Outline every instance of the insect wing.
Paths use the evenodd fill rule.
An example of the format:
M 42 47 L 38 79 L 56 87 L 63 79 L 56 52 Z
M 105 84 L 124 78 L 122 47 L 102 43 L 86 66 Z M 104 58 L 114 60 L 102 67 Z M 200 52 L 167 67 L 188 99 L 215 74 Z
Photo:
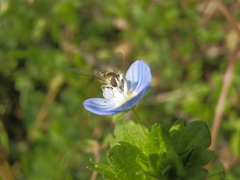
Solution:
M 76 68 L 70 68 L 70 72 L 71 71 L 78 74 L 86 76 L 96 77 L 93 73 L 93 71 L 88 69 Z
M 110 64 L 111 69 L 116 73 L 117 73 L 122 64 L 122 62 L 123 56 L 121 52 L 117 52 L 119 53 L 115 54 L 113 58 L 111 59 Z

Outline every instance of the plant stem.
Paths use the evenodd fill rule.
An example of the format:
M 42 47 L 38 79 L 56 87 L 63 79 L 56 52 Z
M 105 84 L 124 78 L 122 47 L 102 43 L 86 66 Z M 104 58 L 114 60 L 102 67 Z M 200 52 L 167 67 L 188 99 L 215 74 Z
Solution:
M 133 106 L 132 111 L 135 116 L 136 116 L 138 121 L 142 128 L 144 135 L 147 136 L 147 133 L 142 121 L 135 110 Z

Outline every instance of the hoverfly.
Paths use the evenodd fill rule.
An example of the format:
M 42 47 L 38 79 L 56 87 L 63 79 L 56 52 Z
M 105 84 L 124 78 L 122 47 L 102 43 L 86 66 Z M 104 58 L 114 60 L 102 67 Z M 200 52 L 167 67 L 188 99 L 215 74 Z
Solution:
M 80 68 L 71 68 L 70 70 L 73 72 L 81 75 L 95 77 L 102 85 L 101 87 L 103 91 L 105 89 L 103 88 L 108 88 L 119 87 L 121 90 L 123 87 L 123 82 L 124 84 L 123 78 L 123 74 L 118 74 L 118 70 L 120 67 L 122 63 L 122 60 L 123 56 L 121 52 L 116 53 L 114 56 L 111 60 L 109 65 L 112 70 L 113 71 L 109 71 L 97 68 L 93 70 L 86 69 Z

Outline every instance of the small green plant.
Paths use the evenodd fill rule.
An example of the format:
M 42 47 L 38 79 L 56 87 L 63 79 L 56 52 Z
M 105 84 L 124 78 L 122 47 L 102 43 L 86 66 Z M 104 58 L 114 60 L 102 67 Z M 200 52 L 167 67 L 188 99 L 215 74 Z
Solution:
M 195 121 L 190 123 L 185 126 L 183 120 L 178 120 L 169 130 L 159 124 L 155 124 L 147 131 L 147 135 L 144 134 L 140 125 L 136 124 L 132 120 L 123 119 L 118 123 L 114 132 L 115 137 L 111 141 L 111 148 L 108 153 L 107 156 L 109 164 L 98 163 L 91 161 L 95 166 L 88 166 L 89 169 L 100 172 L 104 178 L 114 180 L 137 180 L 141 179 L 150 180 L 158 179 L 165 180 L 204 180 L 208 174 L 208 171 L 202 167 L 208 163 L 214 157 L 214 151 L 205 149 L 211 144 L 211 139 L 209 130 L 206 124 L 201 121 Z
M 119 120 L 114 132 L 114 137 L 111 141 L 111 148 L 108 153 L 107 157 L 109 164 L 104 164 L 91 161 L 95 166 L 89 166 L 88 168 L 94 171 L 100 172 L 104 178 L 111 180 L 152 180 L 156 179 L 165 180 L 204 180 L 208 174 L 208 171 L 202 167 L 208 163 L 212 159 L 214 152 L 206 148 L 210 146 L 211 138 L 209 130 L 206 124 L 201 121 L 195 121 L 190 123 L 185 126 L 183 120 L 178 120 L 169 130 L 159 124 L 155 124 L 149 129 L 145 128 L 140 118 L 135 110 L 135 105 L 143 98 L 153 92 L 153 88 L 149 86 L 152 78 L 149 66 L 142 61 L 136 61 L 129 69 L 123 83 L 123 87 L 104 87 L 104 98 L 94 98 L 86 100 L 83 104 L 86 109 L 98 115 L 105 115 L 114 114 L 113 121 Z M 125 119 L 120 120 L 123 114 L 128 110 L 132 110 L 133 114 L 137 117 L 139 124 L 135 124 L 133 121 Z

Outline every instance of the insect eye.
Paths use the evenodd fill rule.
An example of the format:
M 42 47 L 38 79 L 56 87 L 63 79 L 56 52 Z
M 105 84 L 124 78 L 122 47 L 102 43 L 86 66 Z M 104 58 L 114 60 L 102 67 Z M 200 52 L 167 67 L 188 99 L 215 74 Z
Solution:
M 110 82 L 113 87 L 117 87 L 117 83 L 115 78 L 114 75 L 111 79 L 111 82 Z

